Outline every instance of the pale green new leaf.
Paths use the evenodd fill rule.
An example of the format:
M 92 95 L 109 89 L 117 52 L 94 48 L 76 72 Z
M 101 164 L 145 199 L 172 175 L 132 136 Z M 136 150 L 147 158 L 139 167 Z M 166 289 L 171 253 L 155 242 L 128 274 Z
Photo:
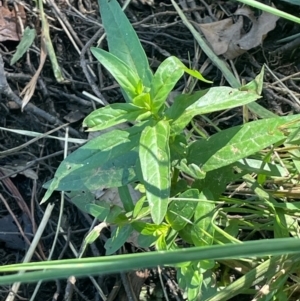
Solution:
M 153 111 L 157 112 L 164 103 L 167 98 L 169 94 L 173 89 L 176 84 L 183 74 L 185 72 L 203 81 L 211 83 L 209 81 L 205 80 L 202 76 L 198 71 L 187 68 L 177 57 L 171 56 L 162 62 L 155 73 L 152 80 L 150 92 L 152 103 L 153 101 Z
M 187 163 L 187 159 L 182 159 L 178 162 L 180 163 L 177 165 L 178 170 L 179 170 L 190 176 L 194 179 L 201 179 L 205 178 L 206 173 L 197 165 L 193 163 Z
M 150 93 L 154 112 L 157 112 L 164 103 L 167 98 L 169 94 L 173 89 L 177 82 L 181 77 L 183 75 L 184 71 L 182 67 L 182 64 L 178 58 L 171 56 L 162 62 L 159 66 L 153 77 L 151 84 Z
M 56 172 L 54 178 L 51 182 L 44 185 L 48 189 L 42 201 L 46 201 L 50 196 L 54 190 L 74 191 L 83 190 L 96 190 L 102 188 L 117 187 L 125 185 L 131 182 L 135 179 L 135 167 L 138 156 L 137 152 L 133 150 L 138 145 L 139 141 L 141 128 L 134 127 L 127 130 L 114 130 L 93 139 L 72 153 L 61 163 Z
M 228 165 L 259 151 L 277 142 L 282 141 L 286 138 L 285 133 L 279 128 L 290 121 L 299 119 L 299 115 L 291 115 L 284 117 L 278 117 L 255 121 L 239 126 L 224 130 L 206 139 L 199 140 L 195 142 L 188 147 L 187 159 L 188 163 L 193 163 L 199 165 L 204 172 L 206 172 Z
M 131 100 L 139 94 L 140 80 L 138 74 L 134 71 L 125 63 L 120 59 L 111 53 L 99 48 L 93 47 L 92 46 L 91 51 L 98 61 L 111 73 L 114 78 L 119 84 L 120 86 Z
M 190 69 L 188 68 L 183 64 L 182 63 L 182 68 L 184 71 L 186 73 L 196 78 L 201 81 L 208 83 L 214 83 L 211 81 L 207 80 L 203 77 L 199 71 Z
M 179 286 L 187 293 L 188 299 L 190 301 L 194 301 L 199 300 L 199 298 L 201 294 L 201 288 L 203 280 L 203 275 L 200 271 L 200 263 L 196 262 L 197 263 L 193 262 L 188 265 L 180 268 L 177 271 L 177 278 Z
M 143 179 L 143 183 L 146 189 L 146 195 L 150 206 L 152 219 L 157 224 L 161 223 L 167 211 L 169 194 L 170 192 L 170 161 L 169 138 L 170 127 L 168 122 L 162 120 L 153 126 L 149 126 L 144 129 L 141 135 L 140 141 L 139 154 L 140 161 Z
M 94 243 L 99 236 L 102 230 L 106 227 L 107 227 L 107 224 L 103 222 L 94 227 L 88 234 L 84 239 L 84 241 L 81 247 L 78 257 L 79 258 L 83 257 L 85 251 L 88 245 Z
M 107 128 L 124 122 L 140 120 L 142 116 L 145 118 L 151 114 L 149 111 L 140 107 L 134 105 L 130 103 L 115 103 L 117 104 L 112 104 L 96 110 L 94 111 L 84 119 L 83 124 L 84 127 L 88 127 L 88 131 L 95 131 L 102 130 Z
M 149 65 L 147 57 L 137 35 L 125 14 L 116 0 L 98 0 L 101 16 L 101 20 L 106 32 L 109 51 L 122 61 L 141 78 L 143 85 L 147 87 L 150 87 L 152 76 L 152 72 Z
M 132 100 L 132 103 L 137 106 L 147 110 L 150 111 L 152 106 L 152 101 L 150 97 L 150 93 L 143 93 L 145 92 L 141 93 Z
M 250 91 L 255 92 L 260 95 L 261 95 L 263 89 L 264 79 L 264 66 L 263 66 L 260 73 L 251 81 L 245 85 L 241 86 L 240 89 L 242 91 Z
M 169 230 L 169 225 L 163 224 L 155 225 L 157 224 L 142 222 L 144 221 L 134 221 L 132 224 L 133 228 L 137 231 L 143 235 L 149 235 L 157 237 L 160 236 L 166 236 Z

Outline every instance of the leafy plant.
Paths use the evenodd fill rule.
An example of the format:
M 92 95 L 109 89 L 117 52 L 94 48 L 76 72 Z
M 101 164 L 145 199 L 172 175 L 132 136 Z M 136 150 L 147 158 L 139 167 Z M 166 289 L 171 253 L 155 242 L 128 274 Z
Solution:
M 220 293 L 210 287 L 214 281 L 213 272 L 217 265 L 216 260 L 227 258 L 271 254 L 282 254 L 282 240 L 272 241 L 272 249 L 270 245 L 259 247 L 259 243 L 253 242 L 253 248 L 246 252 L 243 246 L 236 246 L 240 253 L 231 253 L 235 246 L 213 246 L 214 244 L 241 243 L 236 237 L 239 227 L 251 228 L 264 227 L 258 223 L 250 226 L 244 219 L 237 223 L 226 219 L 226 208 L 221 215 L 217 203 L 221 201 L 234 205 L 229 209 L 265 217 L 265 206 L 273 213 L 272 225 L 279 237 L 288 237 L 290 233 L 287 226 L 290 222 L 285 214 L 285 208 L 265 191 L 262 186 L 268 175 L 282 176 L 284 171 L 280 164 L 271 164 L 269 157 L 258 153 L 264 148 L 281 145 L 286 141 L 291 145 L 298 142 L 299 115 L 269 118 L 251 122 L 223 130 L 209 137 L 203 137 L 191 140 L 185 131 L 195 116 L 245 105 L 260 99 L 263 82 L 263 71 L 251 82 L 239 88 L 214 87 L 188 94 L 182 94 L 176 97 L 173 103 L 168 102 L 169 95 L 185 72 L 206 84 L 210 83 L 198 71 L 189 69 L 177 58 L 172 56 L 163 61 L 153 75 L 144 51 L 135 32 L 116 1 L 98 0 L 103 24 L 106 30 L 109 52 L 98 48 L 91 49 L 94 56 L 110 73 L 119 84 L 126 103 L 112 104 L 94 111 L 82 123 L 90 131 L 111 130 L 91 140 L 68 156 L 57 169 L 54 179 L 44 185 L 48 189 L 42 202 L 49 199 L 54 190 L 68 191 L 68 195 L 78 208 L 116 227 L 106 245 L 107 255 L 112 254 L 124 244 L 132 232 L 137 231 L 139 245 L 147 247 L 154 246 L 158 250 L 166 250 L 173 254 L 181 254 L 180 259 L 160 262 L 176 265 L 179 285 L 186 291 L 189 300 L 198 300 L 200 295 L 205 296 L 205 300 L 211 300 Z M 228 183 L 241 179 L 254 190 L 260 201 L 256 204 L 250 202 L 244 209 L 238 206 L 243 200 L 221 197 Z M 118 188 L 123 207 L 96 200 L 92 192 L 104 188 Z M 143 195 L 135 204 L 130 194 L 129 185 L 136 185 Z M 200 257 L 183 256 L 187 250 L 181 251 L 182 245 L 196 247 Z M 298 241 L 286 239 L 287 244 L 286 253 L 294 253 L 299 245 Z M 131 128 L 117 130 L 113 127 L 126 122 L 132 124 Z M 91 268 L 76 272 L 69 267 L 68 271 L 80 275 L 91 273 Z M 100 231 L 91 234 L 91 241 L 95 240 Z M 259 175 L 258 181 L 251 176 L 251 172 Z M 113 265 L 107 258 L 106 267 Z M 129 269 L 128 264 L 117 269 Z M 220 288 L 227 281 L 221 280 Z M 220 253 L 209 253 L 218 249 Z M 143 264 L 154 264 L 153 260 Z M 33 271 L 29 280 L 36 275 Z M 224 257 L 219 254 L 224 250 Z
M 93 139 L 67 157 L 59 167 L 53 180 L 47 184 L 48 190 L 43 200 L 47 200 L 54 190 L 77 191 L 91 191 L 101 188 L 123 187 L 138 182 L 145 194 L 135 206 L 126 206 L 130 194 L 122 198 L 124 209 L 119 208 L 115 214 L 115 208 L 101 207 L 97 204 L 85 204 L 84 210 L 117 226 L 106 246 L 107 254 L 111 254 L 120 248 L 134 230 L 140 232 L 140 240 L 150 237 L 146 242 L 146 246 L 155 245 L 158 250 L 168 250 L 180 248 L 176 242 L 178 238 L 194 246 L 209 246 L 215 244 L 216 222 L 216 208 L 214 203 L 221 194 L 214 191 L 214 183 L 207 183 L 206 178 L 213 178 L 221 169 L 225 173 L 236 169 L 235 163 L 271 145 L 284 142 L 287 134 L 279 128 L 291 121 L 299 119 L 299 116 L 278 117 L 252 122 L 224 130 L 206 139 L 202 138 L 192 142 L 182 132 L 195 116 L 248 104 L 260 98 L 263 76 L 263 72 L 252 82 L 237 89 L 226 87 L 215 87 L 189 94 L 178 95 L 170 106 L 167 102 L 168 96 L 184 73 L 188 74 L 204 82 L 209 83 L 198 71 L 189 69 L 176 58 L 172 56 L 163 61 L 154 74 L 152 74 L 145 54 L 131 26 L 115 0 L 109 2 L 100 0 L 100 9 L 106 31 L 110 52 L 97 48 L 90 49 L 95 57 L 111 74 L 120 85 L 126 102 L 114 104 L 98 109 L 85 118 L 83 124 L 90 131 L 103 130 L 125 122 L 132 122 L 132 127 L 122 130 L 114 129 Z M 216 266 L 213 260 L 197 262 L 192 262 L 179 266 L 178 279 L 181 286 L 187 291 L 189 300 L 195 300 L 200 296 L 204 273 Z M 218 180 L 222 187 L 238 175 L 230 172 L 230 175 Z M 111 26 L 112 20 L 118 20 L 118 27 Z M 194 180 L 192 184 L 188 182 L 188 177 Z M 154 224 L 147 218 L 149 213 Z

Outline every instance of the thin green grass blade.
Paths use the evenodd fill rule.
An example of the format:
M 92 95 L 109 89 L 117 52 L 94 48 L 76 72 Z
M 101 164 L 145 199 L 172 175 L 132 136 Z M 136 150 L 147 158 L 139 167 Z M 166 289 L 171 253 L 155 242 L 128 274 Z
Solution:
M 280 17 L 284 18 L 293 22 L 300 24 L 300 18 L 297 18 L 297 17 L 280 10 L 262 3 L 258 1 L 252 0 L 235 0 L 237 1 L 245 4 L 256 8 L 267 12 Z M 298 0 L 297 2 L 300 4 Z
M 139 268 L 168 265 L 172 265 L 188 261 L 196 261 L 213 259 L 213 260 L 234 258 L 289 254 L 296 254 L 299 258 L 300 248 L 300 240 L 293 238 L 286 238 L 284 239 L 276 239 L 264 240 L 263 244 L 261 240 L 246 242 L 242 244 L 233 244 L 217 245 L 205 247 L 199 247 L 169 251 L 148 252 L 144 253 L 102 257 L 97 257 L 67 260 L 62 260 L 43 262 L 36 262 L 24 264 L 6 265 L 0 267 L 0 273 L 27 271 L 34 271 L 29 273 L 1 276 L 0 279 L 0 285 L 10 284 L 14 282 L 35 282 L 41 280 L 60 279 L 73 275 L 76 277 L 82 276 L 115 273 Z
M 241 293 L 241 291 L 245 290 L 261 282 L 265 282 L 267 278 L 268 279 L 272 279 L 277 272 L 284 269 L 285 273 L 287 272 L 287 266 L 286 262 L 290 262 L 289 269 L 293 266 L 299 266 L 300 256 L 298 255 L 294 255 L 290 256 L 274 257 L 267 260 L 240 278 L 229 285 L 220 292 L 217 293 L 206 301 L 224 301 L 229 300 L 235 296 Z

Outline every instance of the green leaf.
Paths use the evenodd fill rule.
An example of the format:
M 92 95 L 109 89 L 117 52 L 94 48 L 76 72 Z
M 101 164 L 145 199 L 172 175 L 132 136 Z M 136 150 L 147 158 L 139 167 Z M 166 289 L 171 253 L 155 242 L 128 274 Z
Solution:
M 178 249 L 178 244 L 177 246 L 176 240 L 178 236 L 178 231 L 174 230 L 175 229 L 170 228 L 167 234 L 165 235 L 164 236 L 167 248 L 166 246 L 167 251 L 168 250 L 173 250 Z
M 158 250 L 167 250 L 167 246 L 166 242 L 165 237 L 166 236 L 162 235 L 160 236 L 159 236 L 157 240 L 155 242 L 155 249 Z
M 160 236 L 166 236 L 169 230 L 169 226 L 165 224 L 155 225 L 155 224 L 138 221 L 134 221 L 132 224 L 133 228 L 137 231 L 143 235 L 149 235 L 157 237 Z
M 152 74 L 147 57 L 137 35 L 129 21 L 116 0 L 98 0 L 101 16 L 101 20 L 106 32 L 109 50 L 113 54 L 126 64 L 132 70 L 137 74 L 138 74 L 141 79 L 144 86 L 149 87 L 152 79 Z
M 183 74 L 185 72 L 203 81 L 209 82 L 211 81 L 206 81 L 198 71 L 187 68 L 177 57 L 171 56 L 164 60 L 159 66 L 153 77 L 151 85 L 150 93 L 153 104 L 153 111 L 158 112 L 161 107 L 165 102 L 169 94 L 173 89 L 176 84 Z
M 204 300 L 209 300 L 209 298 L 215 294 L 218 290 L 218 286 L 214 271 L 208 270 L 210 271 L 206 271 L 203 275 L 204 277 L 201 289 L 201 298 Z
M 130 224 L 123 227 L 116 227 L 113 232 L 111 236 L 106 242 L 104 248 L 105 246 L 106 251 L 106 255 L 110 255 L 114 253 L 122 247 L 129 237 L 133 230 L 132 226 Z
M 211 81 L 207 80 L 203 77 L 199 71 L 190 69 L 188 68 L 183 64 L 182 63 L 182 68 L 184 71 L 185 72 L 190 75 L 196 78 L 201 81 L 208 83 L 214 83 Z
M 104 202 L 99 203 L 101 204 L 96 204 L 95 201 L 95 195 L 89 191 L 72 191 L 65 194 L 70 198 L 71 202 L 77 206 L 80 210 L 87 213 L 100 220 L 105 220 L 105 217 L 109 214 L 110 208 L 108 204 Z
M 173 103 L 171 107 L 167 109 L 165 113 L 168 119 L 175 120 L 179 118 L 185 111 L 190 106 L 197 101 L 207 93 L 208 93 L 209 89 L 205 89 L 207 90 L 198 91 L 192 94 L 181 94 L 176 97 L 175 98 Z
M 12 58 L 10 64 L 11 66 L 17 62 L 26 52 L 29 49 L 33 42 L 36 36 L 36 31 L 35 29 L 31 29 L 28 27 L 26 27 L 23 33 L 23 36 L 20 42 L 17 47 L 17 49 Z
M 98 61 L 111 73 L 114 78 L 119 84 L 120 86 L 125 92 L 131 101 L 139 94 L 138 90 L 140 79 L 137 73 L 130 68 L 127 64 L 111 53 L 99 48 L 93 47 L 92 46 L 91 51 Z
M 170 149 L 171 161 L 174 162 L 174 161 L 177 162 L 182 159 L 186 157 L 187 145 L 187 137 L 183 134 L 178 134 L 180 135 L 172 136 L 170 139 Z
M 237 180 L 241 178 L 244 173 L 245 172 L 237 173 L 236 171 L 231 164 L 223 167 L 207 172 L 204 181 L 203 179 L 203 183 L 202 187 L 207 189 L 210 190 L 213 195 L 213 200 L 217 200 L 226 189 L 226 187 L 229 183 Z
M 146 196 L 142 196 L 137 202 L 134 207 L 132 216 L 134 220 L 135 219 L 139 219 L 143 214 L 145 210 L 148 210 L 150 214 L 150 209 L 149 211 L 145 204 L 146 198 Z
M 138 156 L 137 152 L 133 150 L 139 142 L 141 128 L 136 126 L 126 130 L 115 130 L 104 134 L 93 139 L 72 153 L 61 163 L 56 172 L 54 179 L 49 183 L 47 183 L 43 186 L 48 189 L 42 201 L 43 202 L 47 200 L 54 190 L 74 191 L 83 190 L 96 190 L 102 188 L 117 187 L 125 185 L 131 182 L 135 179 L 135 167 Z
M 203 171 L 207 172 L 235 162 L 267 147 L 275 143 L 282 141 L 286 138 L 283 132 L 278 128 L 283 125 L 288 121 L 299 118 L 299 115 L 292 115 L 290 116 L 273 118 L 255 121 L 228 129 L 213 135 L 206 140 L 205 139 L 199 140 L 190 145 L 188 149 L 187 156 L 188 163 L 193 163 L 199 165 Z
M 83 126 L 89 128 L 88 131 L 95 131 L 102 130 L 115 125 L 128 121 L 133 121 L 140 120 L 141 116 L 145 117 L 151 113 L 143 108 L 137 106 L 130 103 L 115 103 L 117 104 L 112 104 L 96 110 L 94 111 L 85 118 L 83 122 Z
M 128 185 L 126 185 L 118 188 L 118 192 L 123 205 L 126 212 L 129 212 L 133 211 L 134 207 L 134 205 L 129 189 Z
M 127 223 L 128 225 L 128 219 L 124 214 L 124 209 L 118 206 L 114 205 L 112 206 L 110 206 L 110 211 L 108 215 L 106 216 L 104 220 L 108 223 L 113 223 L 118 225 L 119 226 L 124 225 L 124 221 L 126 225 Z
M 173 56 L 171 56 L 162 62 L 159 66 L 153 77 L 151 84 L 150 92 L 151 98 L 153 105 L 153 112 L 158 112 L 161 107 L 165 102 L 169 94 L 173 89 L 179 79 L 180 79 L 184 72 L 180 60 Z
M 144 197 L 146 196 L 144 196 L 140 198 L 136 203 L 133 210 L 133 214 L 132 215 L 135 220 L 139 214 L 144 206 L 146 198 Z
M 143 179 L 143 183 L 146 189 L 146 195 L 150 206 L 152 219 L 157 224 L 161 223 L 167 211 L 169 194 L 170 194 L 170 161 L 169 138 L 169 133 L 170 129 L 168 121 L 160 121 L 155 125 L 146 127 L 141 134 L 139 151 L 139 155 Z
M 254 173 L 266 175 L 271 176 L 282 177 L 286 176 L 286 169 L 280 165 L 278 164 L 266 163 L 261 160 L 245 158 L 238 161 L 234 164 L 243 170 L 248 171 L 248 173 Z
M 182 113 L 177 115 L 178 117 L 173 122 L 171 126 L 172 128 L 172 132 L 177 133 L 183 130 L 193 117 L 197 115 L 205 114 L 217 111 L 229 109 L 244 105 L 254 101 L 262 97 L 256 93 L 252 91 L 242 91 L 228 87 L 213 87 L 207 91 L 203 91 L 206 93 L 202 96 L 197 93 L 200 97 L 196 100 L 191 96 L 188 97 L 188 100 L 192 102 L 194 100 L 192 104 L 186 108 Z M 183 101 L 184 97 L 175 99 L 173 106 L 179 107 L 179 104 L 174 104 L 178 101 Z
M 153 244 L 154 244 L 157 239 L 158 238 L 154 236 L 144 235 L 140 234 L 138 237 L 138 241 L 137 239 L 138 245 L 142 248 L 148 248 Z
M 276 213 L 278 221 L 275 218 L 274 221 L 274 236 L 275 238 L 279 238 L 290 237 L 290 235 L 287 223 L 287 216 L 284 211 L 283 209 L 276 208 Z M 294 222 L 296 222 L 295 220 Z
M 167 212 L 166 219 L 173 229 L 174 229 L 178 231 L 182 230 L 188 223 L 191 223 L 190 219 L 194 215 L 195 209 L 197 205 L 197 201 L 195 200 L 199 198 L 199 191 L 196 189 L 189 189 L 183 193 L 178 196 L 178 200 L 173 200 L 170 204 Z M 195 199 L 188 202 L 188 200 L 189 198 Z M 183 200 L 180 199 L 185 199 Z
M 176 167 L 181 171 L 185 173 L 195 179 L 202 179 L 205 177 L 206 173 L 197 165 L 193 163 L 188 164 L 187 161 L 187 159 L 182 159 Z
M 88 245 L 93 243 L 99 236 L 101 232 L 107 225 L 106 223 L 100 223 L 92 229 L 84 239 L 82 246 L 81 246 L 78 258 L 81 258 L 83 255 Z
M 263 82 L 264 74 L 264 66 L 263 66 L 260 73 L 256 76 L 254 80 L 251 81 L 245 85 L 240 87 L 240 90 L 243 91 L 251 91 L 256 93 L 260 95 L 262 92 L 263 86 L 264 80 Z
M 191 235 L 191 231 L 193 226 L 189 224 L 187 224 L 183 229 L 179 231 L 179 233 L 180 237 L 188 243 L 192 245 L 193 243 L 192 237 Z
M 132 103 L 137 106 L 144 109 L 144 110 L 149 111 L 151 110 L 152 104 L 150 97 L 150 93 L 141 93 L 133 99 Z
M 177 277 L 179 286 L 187 293 L 189 301 L 194 301 L 199 300 L 199 298 L 201 294 L 201 288 L 203 280 L 203 275 L 200 271 L 200 264 L 198 263 L 190 263 L 188 266 L 182 267 L 177 271 Z
M 200 199 L 195 210 L 194 219 L 194 225 L 191 232 L 192 239 L 195 246 L 200 246 L 213 245 L 214 230 L 213 223 L 212 217 L 213 219 L 213 212 L 215 205 L 210 202 L 205 201 L 210 199 L 202 192 L 199 197 Z M 208 195 L 210 194 L 206 193 Z
M 194 111 L 197 115 L 210 113 L 212 112 L 229 109 L 244 105 L 254 101 L 262 97 L 253 91 L 242 91 L 228 87 L 222 86 L 224 87 L 214 87 L 210 89 L 205 95 L 196 102 L 191 105 L 188 109 L 188 111 Z

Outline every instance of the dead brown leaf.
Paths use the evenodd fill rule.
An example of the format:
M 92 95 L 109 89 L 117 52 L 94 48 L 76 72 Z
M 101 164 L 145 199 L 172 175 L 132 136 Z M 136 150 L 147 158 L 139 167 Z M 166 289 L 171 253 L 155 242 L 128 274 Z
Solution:
M 247 7 L 238 9 L 234 14 L 239 17 L 235 23 L 231 17 L 224 20 L 205 24 L 197 24 L 198 28 L 202 32 L 214 51 L 218 55 L 223 55 L 228 59 L 234 59 L 247 51 L 260 45 L 263 41 L 269 32 L 275 28 L 278 17 L 264 11 L 259 17 L 255 17 L 251 9 Z M 251 22 L 251 27 L 249 31 L 245 33 L 245 21 Z
M 19 41 L 20 39 L 20 32 L 18 29 L 18 23 L 17 19 L 21 20 L 24 26 L 25 24 L 26 16 L 25 11 L 22 5 L 17 4 L 17 6 L 18 14 L 14 9 L 10 10 L 9 8 L 6 1 L 0 1 L 0 42 L 7 41 L 7 40 L 14 41 Z
M 40 63 L 38 69 L 30 81 L 25 87 L 20 94 L 20 96 L 21 96 L 25 95 L 22 101 L 22 106 L 21 110 L 23 111 L 24 107 L 27 105 L 31 98 L 33 94 L 34 93 L 38 78 L 43 68 L 47 55 L 46 49 L 44 45 L 44 43 L 42 43 L 42 45 L 40 55 Z

